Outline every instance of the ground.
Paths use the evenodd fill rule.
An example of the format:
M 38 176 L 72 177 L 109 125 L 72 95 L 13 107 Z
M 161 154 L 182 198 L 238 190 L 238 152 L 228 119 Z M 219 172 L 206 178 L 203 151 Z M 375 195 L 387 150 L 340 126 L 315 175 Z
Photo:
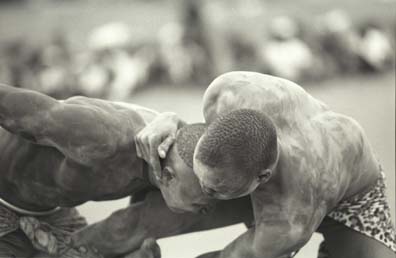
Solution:
M 352 78 L 343 78 L 331 80 L 322 83 L 306 85 L 305 89 L 315 97 L 323 101 L 336 111 L 352 116 L 363 126 L 378 157 L 385 170 L 387 177 L 388 192 L 389 202 L 391 206 L 393 219 L 395 218 L 395 78 L 393 73 L 383 75 L 367 76 Z M 204 88 L 196 87 L 179 88 L 175 87 L 154 87 L 131 98 L 131 102 L 152 108 L 161 111 L 173 111 L 189 122 L 195 122 L 202 121 L 201 100 Z M 191 258 L 206 251 L 220 249 L 235 238 L 245 230 L 244 226 L 238 225 L 223 229 L 163 239 L 159 241 L 162 248 L 163 258 Z M 108 215 L 115 209 L 126 205 L 126 199 L 114 202 L 100 203 L 91 203 L 83 205 L 80 209 L 90 222 L 96 221 Z M 321 238 L 320 234 L 315 234 L 309 243 L 302 249 L 296 258 L 312 258 L 316 257 L 317 248 Z

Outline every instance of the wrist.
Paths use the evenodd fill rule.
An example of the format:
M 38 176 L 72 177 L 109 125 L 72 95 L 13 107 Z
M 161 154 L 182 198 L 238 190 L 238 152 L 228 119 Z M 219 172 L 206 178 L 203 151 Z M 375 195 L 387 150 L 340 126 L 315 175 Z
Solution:
M 175 124 L 176 124 L 178 129 L 182 127 L 187 123 L 179 117 L 176 113 L 172 112 L 164 112 L 163 115 L 167 116 L 167 118 Z

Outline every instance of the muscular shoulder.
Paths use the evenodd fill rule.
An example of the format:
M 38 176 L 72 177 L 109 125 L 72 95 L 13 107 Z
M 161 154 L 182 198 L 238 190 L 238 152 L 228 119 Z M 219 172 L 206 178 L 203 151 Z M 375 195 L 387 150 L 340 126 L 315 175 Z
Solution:
M 205 93 L 203 101 L 205 120 L 210 123 L 219 115 L 223 115 L 236 109 L 245 108 L 254 109 L 266 112 L 274 118 L 279 117 L 294 117 L 295 112 L 309 116 L 316 113 L 319 110 L 325 109 L 326 106 L 312 97 L 303 89 L 298 85 L 290 81 L 280 78 L 268 75 L 252 72 L 231 72 L 222 75 L 215 79 L 209 86 Z
M 77 104 L 90 106 L 105 110 L 114 113 L 116 112 L 127 113 L 132 117 L 140 117 L 135 119 L 139 120 L 139 118 L 146 122 L 150 121 L 159 113 L 151 109 L 138 105 L 130 103 L 124 102 L 120 102 L 104 100 L 100 99 L 92 98 L 81 96 L 76 96 L 65 100 L 65 103 Z
M 315 130 L 321 132 L 325 139 L 329 139 L 326 141 L 331 141 L 335 146 L 340 148 L 341 154 L 345 157 L 349 157 L 355 159 L 361 157 L 364 152 L 369 150 L 369 144 L 363 129 L 357 121 L 350 117 L 345 115 L 330 111 L 321 114 L 313 118 L 312 121 Z
M 82 96 L 75 96 L 61 101 L 61 103 L 75 105 L 80 105 L 86 107 L 97 108 L 104 111 L 114 111 L 117 109 L 116 108 L 110 101 Z
M 121 108 L 108 101 L 83 97 L 74 97 L 61 102 L 61 105 L 56 108 L 60 110 L 51 110 L 52 130 L 56 129 L 57 137 L 56 146 L 67 156 L 81 163 L 89 163 L 89 159 L 95 162 L 102 159 L 105 160 L 117 153 L 120 155 L 120 151 L 133 145 L 134 138 L 136 134 L 145 123 L 141 116 L 134 110 Z M 57 128 L 64 125 L 67 124 L 70 129 L 66 128 Z M 63 137 L 59 137 L 62 133 Z

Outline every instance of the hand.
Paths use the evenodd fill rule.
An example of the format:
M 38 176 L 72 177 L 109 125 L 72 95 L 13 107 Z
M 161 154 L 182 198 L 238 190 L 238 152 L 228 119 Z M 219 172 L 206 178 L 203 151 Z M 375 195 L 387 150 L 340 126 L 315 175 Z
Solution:
M 160 248 L 156 241 L 152 238 L 147 238 L 143 243 L 140 249 L 129 254 L 120 257 L 123 258 L 161 258 L 161 253 Z
M 176 138 L 177 131 L 184 123 L 175 113 L 168 112 L 160 114 L 136 135 L 135 141 L 137 152 L 137 156 L 143 159 L 152 166 L 155 176 L 160 180 L 162 176 L 161 173 L 160 158 L 162 159 L 166 158 L 167 152 L 174 142 Z

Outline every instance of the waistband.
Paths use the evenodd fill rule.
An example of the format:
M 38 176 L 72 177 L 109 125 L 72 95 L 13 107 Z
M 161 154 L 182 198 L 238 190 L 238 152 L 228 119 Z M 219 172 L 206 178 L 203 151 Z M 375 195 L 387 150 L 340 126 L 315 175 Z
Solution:
M 60 210 L 62 208 L 58 207 L 49 210 L 43 211 L 30 211 L 16 206 L 8 202 L 1 198 L 0 199 L 0 204 L 1 204 L 15 212 L 16 212 L 23 215 L 38 216 L 43 216 L 50 215 Z

